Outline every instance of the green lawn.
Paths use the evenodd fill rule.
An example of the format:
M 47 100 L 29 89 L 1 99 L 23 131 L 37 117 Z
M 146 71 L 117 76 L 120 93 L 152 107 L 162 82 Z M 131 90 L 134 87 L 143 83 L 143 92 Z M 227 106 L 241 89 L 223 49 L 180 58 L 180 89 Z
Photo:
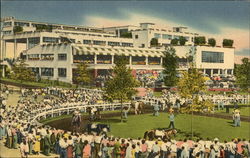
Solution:
M 129 116 L 126 123 L 120 123 L 119 117 L 115 117 L 103 120 L 102 123 L 110 124 L 111 130 L 110 135 L 118 136 L 128 138 L 126 137 L 134 138 L 143 137 L 143 133 L 147 130 L 157 128 L 164 128 L 168 127 L 169 122 L 168 118 L 168 114 L 164 113 L 160 113 L 160 117 L 155 117 L 150 114 L 140 115 L 133 115 Z M 203 138 L 207 138 L 208 137 L 213 138 L 217 137 L 221 140 L 231 140 L 231 138 L 239 137 L 242 138 L 250 139 L 249 131 L 250 131 L 250 122 L 241 122 L 241 127 L 233 127 L 231 123 L 233 121 L 223 119 L 207 117 L 199 116 L 193 116 L 193 126 L 195 133 L 195 135 L 199 136 Z M 176 128 L 181 130 L 181 134 L 178 134 L 177 139 L 186 137 L 186 133 L 190 135 L 191 127 L 191 115 L 186 115 L 183 114 L 176 116 L 175 124 Z
M 250 107 L 239 107 L 240 112 L 242 116 L 250 116 Z M 217 110 L 214 112 L 219 113 L 220 113 L 224 115 L 232 115 L 233 109 L 234 108 L 230 108 L 229 111 L 229 113 L 226 113 L 226 109 L 225 108 L 222 110 Z
M 22 85 L 30 86 L 43 87 L 51 87 L 49 86 L 64 88 L 76 88 L 76 85 L 72 85 L 68 83 L 59 81 L 48 80 L 44 80 L 44 79 L 39 82 L 21 81 L 23 82 L 19 81 L 21 80 L 16 80 L 8 78 L 1 78 L 2 81 L 5 81 L 14 83 Z

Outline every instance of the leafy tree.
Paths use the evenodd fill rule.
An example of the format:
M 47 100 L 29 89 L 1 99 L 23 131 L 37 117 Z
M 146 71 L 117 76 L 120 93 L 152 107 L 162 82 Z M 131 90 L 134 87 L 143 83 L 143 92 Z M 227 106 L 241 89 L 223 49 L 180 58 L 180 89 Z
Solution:
M 126 61 L 123 59 L 125 58 L 119 58 L 121 59 L 117 60 L 113 69 L 112 79 L 111 77 L 106 83 L 105 91 L 106 99 L 111 100 L 119 100 L 121 104 L 121 120 L 122 122 L 123 105 L 124 101 L 129 99 L 130 100 L 133 95 L 137 93 L 136 92 L 135 87 L 139 85 L 135 78 L 133 77 L 131 73 L 131 69 L 126 66 Z
M 213 38 L 209 38 L 208 40 L 208 44 L 213 47 L 216 45 L 216 40 Z
M 79 63 L 77 66 L 77 67 L 74 73 L 74 79 L 77 85 L 87 85 L 91 83 L 91 70 L 89 70 L 87 65 L 84 63 Z
M 186 41 L 187 41 L 185 37 L 181 36 L 179 38 L 179 43 L 181 46 L 185 45 Z
M 165 85 L 170 87 L 175 86 L 178 80 L 177 77 L 178 60 L 178 58 L 175 53 L 175 49 L 173 47 L 169 47 L 164 53 L 163 62 L 163 66 L 164 68 L 163 73 L 165 74 L 164 81 Z
M 150 42 L 151 47 L 154 46 L 158 46 L 158 39 L 156 38 L 152 38 Z
M 176 39 L 172 39 L 171 41 L 171 45 L 178 45 L 178 39 L 174 38 Z
M 179 79 L 178 86 L 178 91 L 181 97 L 186 99 L 191 100 L 191 104 L 190 104 L 183 108 L 182 109 L 183 112 L 188 112 L 186 113 L 193 112 L 204 112 L 204 110 L 211 111 L 213 107 L 213 105 L 209 100 L 205 101 L 203 100 L 199 100 L 198 94 L 203 92 L 206 90 L 205 81 L 204 77 L 202 75 L 197 68 L 193 68 L 193 66 L 191 66 L 191 68 L 189 70 L 182 73 L 182 77 Z
M 127 38 L 132 38 L 132 33 L 130 32 L 122 32 L 120 35 L 120 37 Z
M 206 40 L 205 36 L 197 36 L 199 37 L 195 37 L 194 40 L 195 45 L 202 45 L 206 44 Z
M 223 47 L 232 47 L 233 45 L 234 41 L 230 39 L 223 39 Z
M 236 65 L 235 70 L 236 82 L 243 90 L 247 90 L 250 86 L 249 87 L 250 83 L 250 63 L 248 58 L 243 58 L 242 60 L 242 64 L 238 65 Z
M 23 31 L 23 27 L 19 26 L 14 26 L 13 30 L 14 34 L 19 33 Z
M 19 64 L 15 64 L 13 65 L 12 70 L 10 77 L 15 80 L 20 80 L 21 82 L 24 81 L 34 81 L 35 79 L 35 75 L 31 70 L 31 69 L 26 67 L 28 66 L 24 61 L 23 59 Z

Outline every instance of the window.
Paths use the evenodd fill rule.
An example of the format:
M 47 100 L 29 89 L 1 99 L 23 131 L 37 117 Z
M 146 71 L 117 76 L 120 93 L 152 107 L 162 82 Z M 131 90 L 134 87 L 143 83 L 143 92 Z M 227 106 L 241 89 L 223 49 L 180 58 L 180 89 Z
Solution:
M 178 36 L 174 35 L 174 39 L 179 39 L 180 36 Z
M 43 42 L 54 43 L 58 43 L 59 39 L 58 38 L 50 37 L 43 37 Z
M 224 63 L 224 52 L 216 52 L 202 51 L 202 62 L 211 63 Z
M 3 25 L 3 27 L 7 27 L 12 26 L 12 22 L 4 22 Z
M 40 58 L 39 59 L 39 54 L 29 54 L 28 56 L 28 60 L 39 60 Z
M 61 77 L 66 77 L 67 70 L 66 72 L 66 70 L 68 69 L 64 68 L 58 68 L 58 76 Z
M 91 40 L 83 40 L 83 44 L 91 44 Z
M 133 43 L 122 43 L 122 46 L 125 47 L 133 47 Z
M 54 60 L 54 54 L 41 54 L 41 60 Z
M 105 45 L 107 43 L 104 41 L 93 41 L 93 44 L 96 45 Z
M 52 68 L 41 68 L 41 76 L 46 76 L 53 77 L 54 75 L 54 69 Z
M 111 46 L 120 46 L 120 43 L 118 42 L 114 42 L 108 41 L 108 45 Z
M 139 38 L 138 35 L 135 35 L 135 39 L 138 39 Z
M 67 60 L 67 54 L 58 54 L 58 60 Z
M 32 38 L 28 38 L 28 48 L 31 48 L 35 46 L 40 43 L 40 38 L 38 37 L 34 37 Z
M 32 72 L 34 72 L 35 74 L 39 74 L 39 68 L 35 67 L 33 67 L 31 68 Z
M 156 34 L 155 32 L 154 37 L 158 39 L 159 38 L 161 38 L 161 34 L 157 33 Z
M 172 35 L 166 34 L 162 34 L 162 38 L 164 39 L 168 39 L 171 40 L 172 39 Z
M 21 22 L 14 22 L 14 25 L 17 26 L 21 26 L 21 27 L 25 26 L 29 26 L 29 23 Z

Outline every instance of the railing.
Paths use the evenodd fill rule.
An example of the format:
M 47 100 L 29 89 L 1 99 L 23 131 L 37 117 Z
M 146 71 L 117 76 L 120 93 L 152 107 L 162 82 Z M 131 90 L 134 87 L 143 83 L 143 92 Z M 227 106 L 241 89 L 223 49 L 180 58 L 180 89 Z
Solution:
M 239 97 L 235 98 L 234 97 L 218 98 L 208 98 L 210 97 L 204 99 L 209 99 L 213 102 L 211 103 L 217 104 L 221 102 L 225 103 L 223 104 L 225 105 L 229 105 L 235 102 L 236 99 L 237 101 L 237 103 L 245 104 L 249 104 L 250 99 L 248 96 L 247 98 L 243 97 Z M 146 97 L 142 97 L 142 99 L 140 100 L 153 104 L 162 100 L 162 99 L 166 99 L 165 98 L 149 97 L 151 98 Z
M 100 111 L 113 111 L 121 108 L 121 104 L 119 103 L 111 103 L 107 104 L 97 104 L 91 105 L 87 104 L 79 105 L 74 105 L 65 107 L 55 108 L 45 109 L 37 110 L 34 114 L 34 110 L 31 115 L 34 115 L 30 117 L 29 121 L 31 121 L 31 123 L 34 123 L 44 118 L 45 120 L 48 116 L 50 117 L 59 116 L 66 113 L 68 115 L 72 112 L 76 110 L 80 110 L 82 112 L 86 112 L 88 107 L 93 108 L 97 108 L 102 110 Z M 129 105 L 132 103 L 123 103 L 123 105 Z

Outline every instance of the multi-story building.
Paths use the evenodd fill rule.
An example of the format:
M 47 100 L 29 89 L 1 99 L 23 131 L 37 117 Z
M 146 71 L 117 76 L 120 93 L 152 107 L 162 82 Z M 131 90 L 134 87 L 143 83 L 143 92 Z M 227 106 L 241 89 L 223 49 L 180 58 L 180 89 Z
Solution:
M 1 37 L 2 41 L 1 58 L 17 58 L 23 50 L 29 49 L 38 44 L 55 43 L 67 42 L 72 43 L 79 43 L 93 45 L 105 45 L 112 46 L 129 47 L 133 47 L 133 38 L 122 38 L 118 37 L 115 33 L 109 32 L 99 28 L 87 27 L 71 25 L 67 25 L 46 23 L 29 21 L 23 20 L 19 20 L 11 17 L 3 20 L 2 25 Z M 11 48 L 14 51 L 8 51 L 7 43 L 12 43 Z M 19 32 L 15 32 L 15 28 L 21 27 L 23 31 Z M 26 45 L 22 49 L 18 49 L 19 45 Z
M 105 28 L 103 29 L 115 33 L 119 38 L 123 33 L 128 32 L 130 32 L 132 36 L 134 46 L 137 47 L 147 48 L 151 47 L 150 41 L 154 38 L 158 39 L 158 42 L 159 46 L 166 46 L 170 45 L 172 39 L 179 39 L 182 35 L 186 40 L 186 45 L 193 45 L 194 37 L 199 35 L 196 33 L 192 33 L 188 31 L 187 27 L 163 27 L 161 28 L 153 23 L 140 23 L 140 26 L 134 26 L 130 25 L 126 26 L 121 26 Z
M 125 55 L 127 59 L 127 65 L 133 70 L 132 74 L 136 74 L 137 71 L 145 70 L 162 71 L 162 59 L 165 49 L 139 48 L 101 46 L 92 46 L 85 44 L 74 44 L 60 43 L 58 44 L 48 44 L 38 45 L 24 52 L 23 55 L 26 60 L 26 63 L 31 67 L 34 72 L 38 73 L 41 77 L 68 82 L 72 82 L 73 80 L 74 70 L 77 64 L 83 62 L 89 65 L 92 70 L 95 77 L 99 75 L 107 75 L 114 65 L 115 61 L 119 55 Z M 180 61 L 180 65 L 179 70 L 184 70 L 188 68 L 187 62 L 183 60 L 190 51 L 194 52 L 194 62 L 197 68 L 210 75 L 217 74 L 233 74 L 233 68 L 234 50 L 227 48 L 213 48 L 205 46 L 176 46 L 175 49 Z
M 126 54 L 129 62 L 128 65 L 134 70 L 162 70 L 162 58 L 165 47 L 169 45 L 172 39 L 177 39 L 182 36 L 187 40 L 185 46 L 175 46 L 176 53 L 180 60 L 180 70 L 187 69 L 186 57 L 192 52 L 195 65 L 205 73 L 209 75 L 218 74 L 232 74 L 234 67 L 234 48 L 228 48 L 204 46 L 194 46 L 193 39 L 199 34 L 188 32 L 186 27 L 162 28 L 157 27 L 152 23 L 141 23 L 140 26 L 131 26 L 133 25 L 101 28 L 88 27 L 69 25 L 55 24 L 20 20 L 10 17 L 2 20 L 1 43 L 1 59 L 6 58 L 15 58 L 19 57 L 21 52 L 27 55 L 27 62 L 34 71 L 38 71 L 41 76 L 47 76 L 42 72 L 51 72 L 49 77 L 53 79 L 59 79 L 63 81 L 72 82 L 72 72 L 78 62 L 86 62 L 94 71 L 95 75 L 100 74 L 112 68 L 116 55 Z M 157 38 L 160 47 L 151 47 L 150 42 L 153 38 Z M 12 51 L 8 50 L 7 44 L 12 43 Z M 21 50 L 19 45 L 24 46 Z M 21 26 L 22 30 L 17 31 Z M 62 73 L 65 75 L 60 75 Z

